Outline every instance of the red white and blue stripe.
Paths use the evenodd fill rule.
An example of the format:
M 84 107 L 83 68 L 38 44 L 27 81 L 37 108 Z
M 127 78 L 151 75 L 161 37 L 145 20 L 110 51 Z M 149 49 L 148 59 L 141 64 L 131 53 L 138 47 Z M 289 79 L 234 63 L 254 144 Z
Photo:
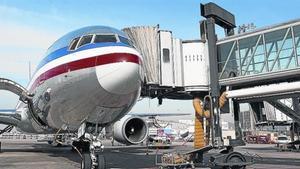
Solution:
M 39 65 L 29 85 L 30 92 L 34 89 L 45 81 L 56 76 L 69 72 L 92 67 L 108 64 L 120 62 L 129 62 L 139 64 L 141 64 L 141 58 L 138 52 L 133 48 L 121 42 L 115 43 L 108 43 L 90 44 L 82 47 L 75 51 L 69 51 L 67 47 L 61 48 L 50 54 L 45 57 Z

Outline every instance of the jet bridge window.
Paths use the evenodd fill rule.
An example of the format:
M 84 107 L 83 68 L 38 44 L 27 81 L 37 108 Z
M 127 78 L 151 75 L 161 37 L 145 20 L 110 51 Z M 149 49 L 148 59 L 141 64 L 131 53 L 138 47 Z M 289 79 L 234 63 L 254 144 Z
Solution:
M 80 38 L 80 37 L 73 39 L 71 43 L 70 44 L 69 50 L 75 50 L 77 44 Z
M 78 48 L 89 43 L 91 43 L 93 36 L 94 35 L 85 35 L 87 36 L 83 36 L 80 41 L 77 48 Z
M 169 63 L 170 61 L 170 50 L 166 48 L 163 48 L 163 60 L 165 63 Z
M 116 36 L 114 35 L 96 35 L 95 40 L 94 38 L 94 43 L 98 43 L 109 42 L 117 42 Z

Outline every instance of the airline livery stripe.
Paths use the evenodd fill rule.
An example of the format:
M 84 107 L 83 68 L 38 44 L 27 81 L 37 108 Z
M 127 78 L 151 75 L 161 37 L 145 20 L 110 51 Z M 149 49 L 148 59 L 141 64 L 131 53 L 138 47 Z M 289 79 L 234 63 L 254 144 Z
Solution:
M 49 70 L 42 74 L 35 80 L 33 84 L 30 88 L 30 92 L 31 91 L 44 82 L 44 81 L 61 74 L 68 72 L 97 66 L 102 65 L 114 63 L 125 62 L 129 62 L 139 64 L 141 64 L 141 60 L 140 60 L 139 56 L 133 54 L 125 53 L 111 53 L 109 54 L 101 55 L 70 62 L 65 64 L 60 65 Z
M 134 54 L 139 56 L 139 53 L 137 52 L 132 48 L 117 46 L 108 46 L 110 47 L 105 47 L 95 48 L 74 53 L 58 57 L 58 58 L 49 62 L 45 65 L 37 70 L 34 75 L 31 82 L 30 81 L 29 88 L 30 88 L 35 80 L 45 72 L 56 67 L 60 65 L 66 64 L 71 62 L 88 58 L 96 56 L 105 55 L 113 53 L 129 53 Z

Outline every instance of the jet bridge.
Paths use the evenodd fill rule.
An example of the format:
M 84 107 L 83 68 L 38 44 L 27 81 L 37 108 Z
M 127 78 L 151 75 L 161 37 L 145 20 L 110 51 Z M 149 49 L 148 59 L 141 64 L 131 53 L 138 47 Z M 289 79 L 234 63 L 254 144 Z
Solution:
M 172 32 L 167 30 L 160 30 L 159 26 L 149 27 L 145 26 L 126 28 L 124 30 L 133 41 L 136 46 L 140 51 L 144 59 L 145 81 L 142 91 L 142 97 L 158 98 L 160 105 L 163 98 L 183 100 L 186 99 L 194 99 L 194 105 L 196 113 L 196 120 L 200 125 L 195 125 L 195 134 L 199 132 L 202 138 L 200 147 L 203 147 L 203 115 L 211 119 L 212 124 L 211 143 L 213 147 L 222 147 L 223 145 L 220 122 L 220 107 L 224 106 L 224 95 L 230 100 L 226 112 L 233 112 L 237 139 L 231 141 L 231 145 L 242 145 L 242 137 L 239 122 L 239 102 L 245 102 L 249 103 L 257 116 L 261 113 L 261 102 L 266 101 L 298 122 L 300 117 L 299 95 L 300 91 L 299 85 L 300 81 L 300 20 L 296 20 L 236 35 L 234 35 L 235 22 L 234 15 L 225 10 L 213 3 L 209 3 L 204 5 L 201 4 L 201 15 L 207 19 L 200 21 L 201 39 L 189 41 L 183 40 L 173 37 Z M 215 34 L 215 28 L 216 24 L 224 28 L 226 37 L 218 40 Z M 293 98 L 293 108 L 286 106 L 279 100 L 285 98 Z M 209 98 L 209 115 L 205 114 L 205 98 Z
M 215 8 L 213 4 L 209 3 L 206 8 L 202 7 L 202 15 L 208 18 L 200 24 L 201 34 L 201 40 L 182 40 L 174 37 L 171 31 L 167 30 L 162 30 L 158 26 L 144 26 L 125 28 L 124 30 L 133 41 L 142 54 L 144 59 L 145 81 L 142 92 L 142 97 L 158 98 L 161 105 L 163 98 L 183 100 L 186 99 L 192 99 L 196 96 L 203 97 L 210 93 L 216 96 L 220 96 L 220 91 L 229 90 L 229 93 L 240 88 L 244 96 L 240 96 L 230 97 L 236 100 L 245 102 L 262 101 L 268 98 L 279 99 L 292 97 L 297 97 L 300 91 L 290 86 L 295 86 L 300 80 L 300 20 L 295 20 L 240 34 L 233 35 L 234 22 L 234 18 L 229 14 L 220 18 L 224 13 L 219 7 Z M 222 26 L 227 34 L 226 38 L 213 40 L 215 32 L 211 32 L 215 24 Z M 265 88 L 268 88 L 269 93 L 265 94 L 261 93 L 247 93 L 252 86 L 261 91 Z M 284 92 L 278 92 L 278 87 L 273 88 L 272 86 L 278 84 L 284 88 Z M 212 25 L 209 29 L 208 30 L 208 25 Z

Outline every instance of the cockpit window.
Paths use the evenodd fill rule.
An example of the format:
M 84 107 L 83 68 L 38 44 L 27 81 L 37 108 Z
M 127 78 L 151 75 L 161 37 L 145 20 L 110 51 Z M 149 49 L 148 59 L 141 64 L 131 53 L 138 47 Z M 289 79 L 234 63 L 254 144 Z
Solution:
M 94 43 L 109 42 L 117 42 L 117 40 L 115 36 L 116 35 L 96 35 L 95 40 L 94 38 Z
M 131 41 L 129 39 L 122 36 L 119 36 L 119 38 L 120 42 L 121 42 L 130 46 L 133 46 Z
M 75 50 L 77 44 L 80 38 L 80 37 L 73 39 L 71 43 L 70 44 L 69 50 Z
M 91 41 L 93 37 L 93 35 L 85 35 L 87 36 L 83 36 L 80 41 L 78 45 L 78 49 L 81 45 L 82 46 L 86 44 L 91 43 Z

